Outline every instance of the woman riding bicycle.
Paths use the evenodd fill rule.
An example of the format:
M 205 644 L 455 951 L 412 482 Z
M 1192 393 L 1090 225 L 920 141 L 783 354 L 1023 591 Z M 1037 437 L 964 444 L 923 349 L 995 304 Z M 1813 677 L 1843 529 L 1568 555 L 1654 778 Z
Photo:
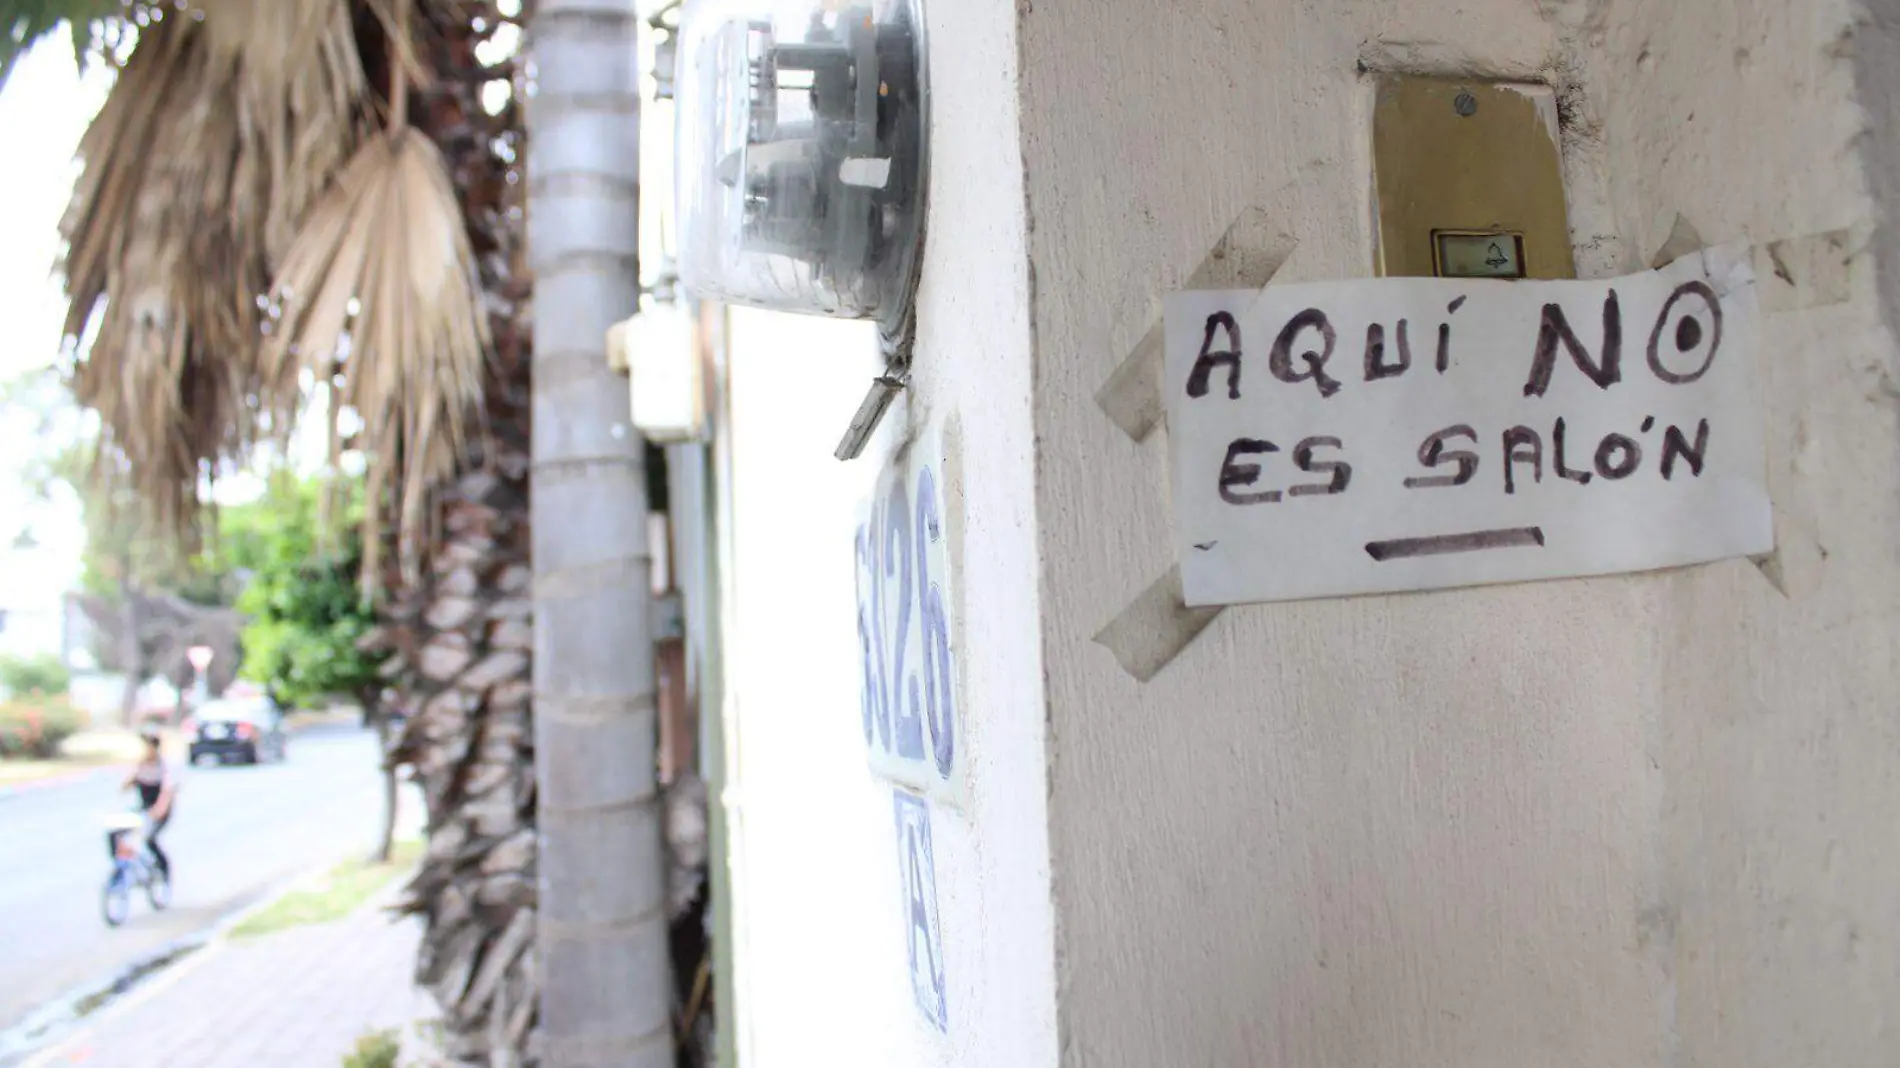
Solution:
M 173 810 L 177 787 L 177 777 L 162 759 L 160 734 L 148 728 L 141 735 L 145 748 L 142 758 L 124 784 L 124 788 L 137 788 L 140 806 L 147 820 L 145 843 L 160 873 L 169 881 L 170 875 L 169 859 L 158 843 L 159 835 L 168 822 Z

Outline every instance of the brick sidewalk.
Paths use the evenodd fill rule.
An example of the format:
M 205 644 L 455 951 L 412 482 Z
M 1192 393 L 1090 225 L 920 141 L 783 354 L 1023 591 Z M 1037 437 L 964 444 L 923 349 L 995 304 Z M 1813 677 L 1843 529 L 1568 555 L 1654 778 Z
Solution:
M 137 993 L 49 1055 L 32 1063 L 52 1068 L 84 1064 L 88 1068 L 338 1068 L 361 1034 L 374 1029 L 401 1028 L 434 1015 L 428 998 L 411 985 L 419 930 L 413 918 L 394 922 L 381 908 L 388 898 L 382 895 L 344 920 L 283 930 L 254 938 L 222 941 L 180 964 L 178 973 L 157 977 L 152 988 Z

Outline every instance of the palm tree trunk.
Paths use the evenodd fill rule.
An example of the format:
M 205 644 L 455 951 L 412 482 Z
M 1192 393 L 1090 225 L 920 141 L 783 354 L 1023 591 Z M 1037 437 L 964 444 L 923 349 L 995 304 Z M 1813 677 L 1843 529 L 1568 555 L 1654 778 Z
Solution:
M 443 1011 L 446 1053 L 455 1064 L 500 1067 L 531 1063 L 528 1046 L 539 998 L 531 948 L 536 922 L 536 794 L 532 753 L 529 488 L 530 410 L 529 290 L 517 158 L 524 148 L 521 109 L 512 99 L 490 116 L 477 99 L 484 82 L 509 79 L 512 66 L 484 67 L 475 49 L 507 25 L 494 0 L 469 0 L 453 7 L 428 39 L 433 82 L 414 96 L 411 121 L 438 145 L 449 165 L 489 307 L 494 346 L 484 387 L 483 434 L 463 460 L 461 474 L 433 488 L 435 526 L 419 584 L 403 587 L 392 565 L 389 576 L 397 594 L 385 609 L 377 640 L 395 654 L 387 667 L 409 721 L 389 752 L 390 763 L 410 763 L 422 788 L 429 844 L 403 906 L 425 920 L 417 974 Z
M 540 913 L 535 952 L 542 986 L 539 1052 L 548 1068 L 672 1068 L 674 1059 L 661 834 L 654 766 L 655 718 L 643 442 L 630 423 L 627 387 L 605 363 L 606 329 L 637 307 L 638 100 L 632 0 L 539 0 L 531 25 L 537 90 L 528 103 L 530 253 L 536 288 L 533 459 L 535 745 L 540 806 Z

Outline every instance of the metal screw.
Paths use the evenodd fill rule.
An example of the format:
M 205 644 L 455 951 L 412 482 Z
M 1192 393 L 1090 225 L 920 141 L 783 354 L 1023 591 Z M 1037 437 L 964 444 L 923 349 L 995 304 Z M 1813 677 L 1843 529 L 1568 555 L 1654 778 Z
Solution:
M 1467 91 L 1460 91 L 1454 100 L 1454 108 L 1457 114 L 1463 117 L 1469 117 L 1474 114 L 1478 106 L 1475 97 Z

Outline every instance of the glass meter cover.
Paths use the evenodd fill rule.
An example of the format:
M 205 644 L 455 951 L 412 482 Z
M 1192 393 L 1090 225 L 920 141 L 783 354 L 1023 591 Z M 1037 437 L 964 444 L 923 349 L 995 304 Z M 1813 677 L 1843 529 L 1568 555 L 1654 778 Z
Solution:
M 681 281 L 696 297 L 843 318 L 876 319 L 890 326 L 903 322 L 914 285 L 923 225 L 926 116 L 921 21 L 913 0 L 688 0 L 680 21 L 676 159 Z

